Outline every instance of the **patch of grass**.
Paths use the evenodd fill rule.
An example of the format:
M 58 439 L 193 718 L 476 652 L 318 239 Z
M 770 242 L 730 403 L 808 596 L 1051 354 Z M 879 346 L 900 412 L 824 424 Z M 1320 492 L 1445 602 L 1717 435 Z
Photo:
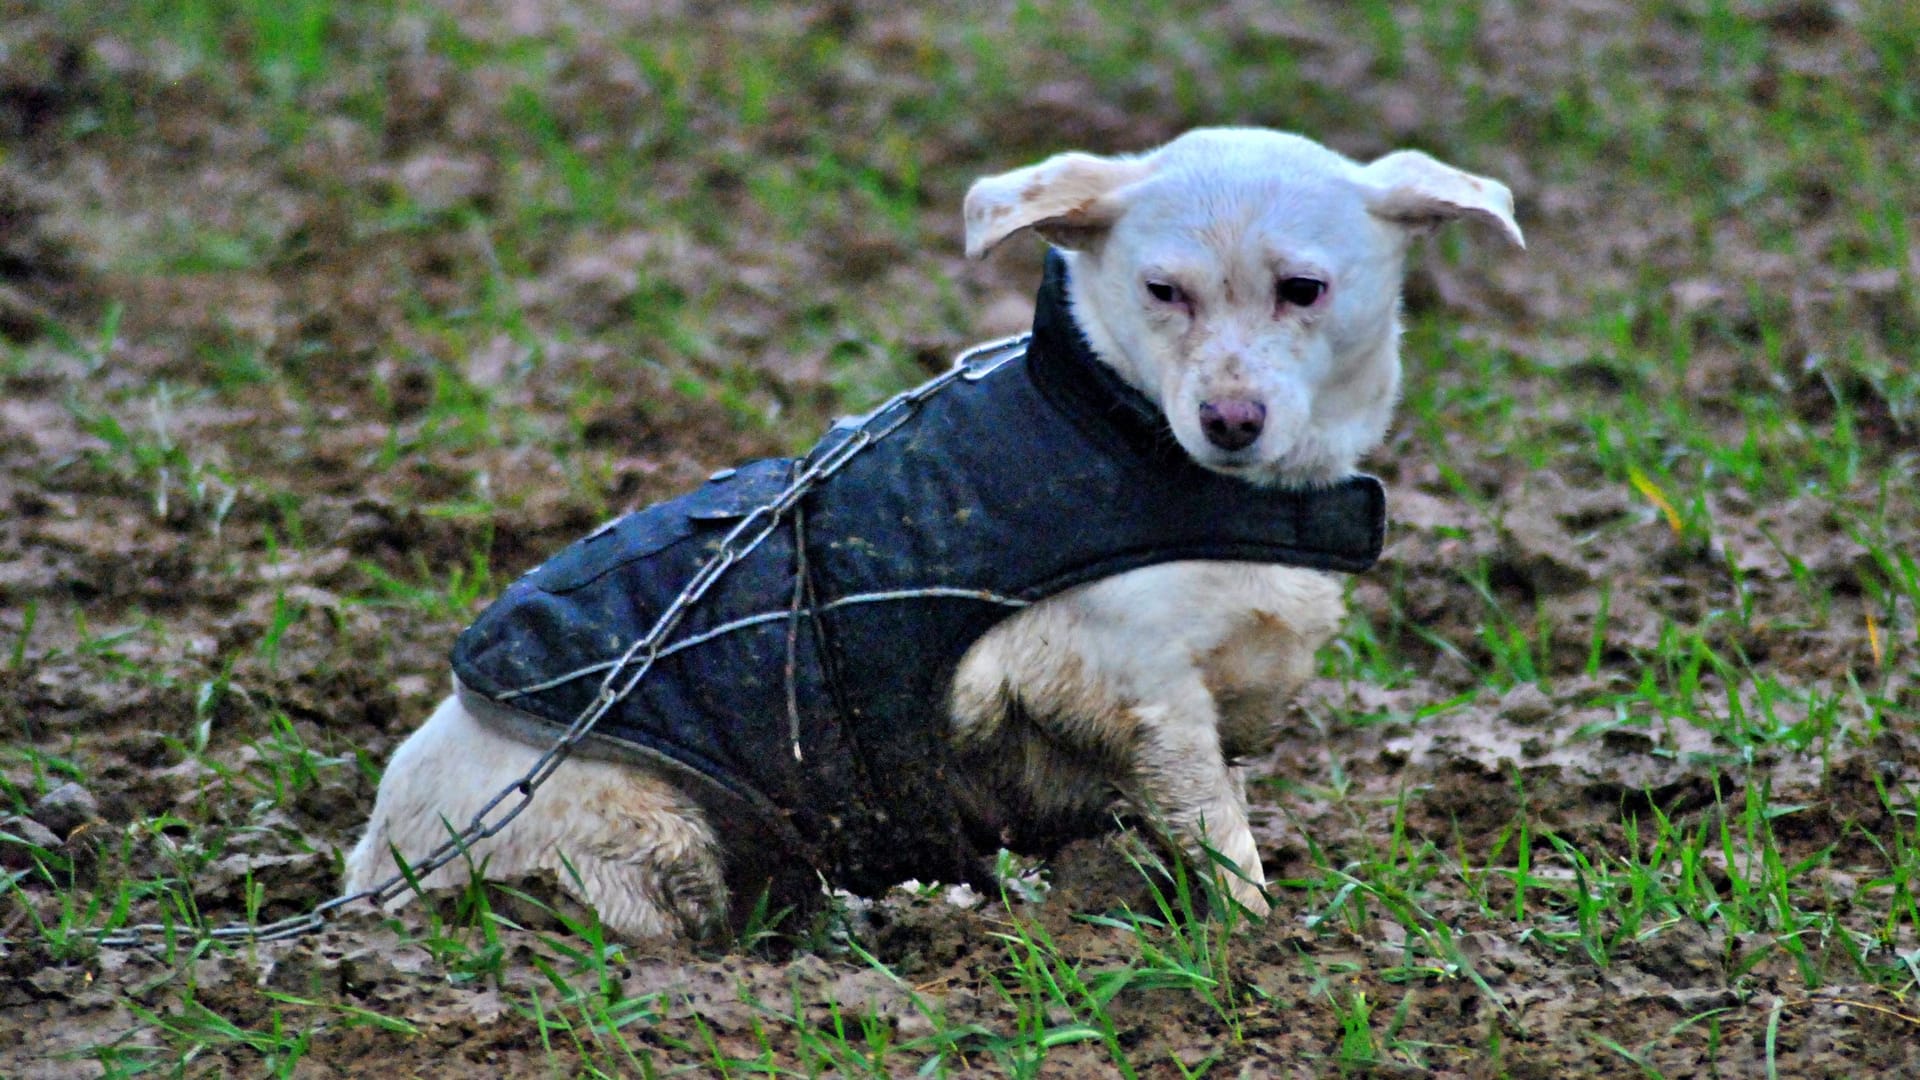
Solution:
M 493 582 L 487 543 L 479 542 L 469 551 L 467 562 L 450 565 L 437 580 L 435 571 L 422 560 L 416 566 L 417 581 L 409 581 L 396 576 L 375 563 L 364 560 L 359 566 L 371 585 L 360 601 L 378 607 L 400 607 L 416 609 L 432 617 L 453 621 L 467 619 L 482 599 L 497 592 Z
M 500 990 L 555 1071 L 590 1075 L 1043 1072 L 1090 1061 L 1119 1074 L 1227 1075 L 1259 1053 L 1249 1032 L 1287 1009 L 1325 1069 L 1570 1068 L 1540 1060 L 1501 963 L 1572 980 L 1612 978 L 1668 952 L 1733 1003 L 1609 1030 L 1559 1032 L 1611 1069 L 1670 1075 L 1681 1058 L 1788 1073 L 1804 1002 L 1843 983 L 1895 1000 L 1920 988 L 1920 819 L 1901 747 L 1916 718 L 1907 671 L 1920 648 L 1914 523 L 1920 297 L 1910 256 L 1920 118 L 1920 15 L 1894 1 L 1793 11 L 1720 2 L 1648 5 L 1615 20 L 1574 9 L 1371 3 L 1242 15 L 1216 5 L 1017 2 L 999 22 L 872 10 L 744 8 L 716 23 L 604 6 L 520 21 L 405 2 L 136 1 L 49 9 L 80 57 L 53 101 L 61 155 L 124 141 L 128 169 L 180 157 L 167 205 L 118 208 L 110 170 L 46 173 L 97 192 L 70 207 L 122 278 L 271 279 L 274 332 L 236 329 L 218 313 L 178 341 L 117 305 L 0 354 L 10 397 L 66 396 L 79 450 L 15 474 L 14 528 L 30 547 L 65 516 L 136 517 L 238 601 L 229 622 L 172 615 L 149 586 L 87 598 L 64 566 L 7 577 L 0 710 L 20 744 L 0 754 L 0 816 L 19 816 L 68 779 L 111 793 L 117 822 L 98 849 L 6 838 L 5 932 L 54 967 L 97 964 L 96 934 L 141 917 L 178 927 L 161 954 L 172 981 L 137 992 L 141 1037 L 91 1051 L 108 1075 L 311 1069 L 339 1027 L 370 1024 L 410 1046 L 416 1030 L 319 994 L 242 1001 L 184 976 L 226 947 L 191 945 L 186 930 L 261 910 L 258 880 L 215 898 L 194 885 L 292 807 L 370 767 L 385 730 L 349 755 L 313 733 L 310 698 L 348 663 L 387 664 L 394 639 L 455 629 L 499 586 L 492 529 L 521 507 L 506 474 L 562 477 L 569 515 L 636 500 L 734 445 L 810 442 L 823 421 L 919 379 L 924 350 L 971 334 L 979 308 L 1014 287 L 1006 268 L 956 269 L 953 213 L 969 176 L 1085 142 L 1117 150 L 1197 122 L 1275 123 L 1373 150 L 1387 134 L 1515 182 L 1533 252 L 1498 264 L 1467 229 L 1442 233 L 1418 252 L 1394 482 L 1447 505 L 1456 524 L 1394 527 L 1443 553 L 1432 565 L 1394 557 L 1354 592 L 1356 611 L 1313 685 L 1343 695 L 1287 728 L 1290 780 L 1255 783 L 1294 816 L 1262 842 L 1290 867 L 1268 925 L 1247 927 L 1209 877 L 1135 853 L 1156 890 L 1151 907 L 1050 923 L 1009 885 L 986 956 L 963 964 L 988 999 L 964 1018 L 945 993 L 890 968 L 843 918 L 799 947 L 900 993 L 892 1011 L 797 983 L 751 997 L 752 1031 L 717 1030 L 684 1000 L 627 983 L 630 958 L 589 920 L 530 937 L 478 887 L 412 936 L 448 981 Z M 1500 546 L 1513 488 L 1546 471 L 1608 508 L 1566 526 L 1591 583 L 1536 581 Z M 1532 687 L 1553 710 L 1497 753 L 1467 780 L 1434 768 L 1421 749 Z M 390 554 L 346 487 L 473 527 L 465 555 Z M 439 155 L 482 159 L 486 183 L 439 209 L 397 190 L 407 163 Z M 76 730 L 122 687 L 163 736 L 155 753 Z M 1218 1045 L 1167 1059 L 1132 1017 L 1171 1001 Z M 288 203 L 210 207 L 185 180 L 230 173 Z M 582 315 L 563 269 L 608 251 L 628 261 Z M 1553 775 L 1584 748 L 1685 782 Z M 1490 1020 L 1434 1034 L 1432 999 L 1457 992 Z M 178 766 L 198 787 L 127 787 L 126 770 Z M 1319 981 L 1269 993 L 1247 973 L 1298 970 Z M 301 567 L 344 546 L 349 585 Z M 7 432 L 7 454 L 35 455 L 37 433 Z M 374 611 L 392 638 L 352 629 Z M 315 669 L 311 638 L 340 642 Z
M 152 513 L 164 521 L 177 511 L 205 524 L 216 535 L 239 495 L 239 487 L 229 473 L 193 451 L 175 436 L 175 412 L 191 397 L 167 383 L 159 383 L 147 400 L 145 422 L 129 424 L 111 410 L 91 408 L 77 401 L 69 405 L 83 430 L 105 446 L 91 457 L 96 468 L 148 488 Z

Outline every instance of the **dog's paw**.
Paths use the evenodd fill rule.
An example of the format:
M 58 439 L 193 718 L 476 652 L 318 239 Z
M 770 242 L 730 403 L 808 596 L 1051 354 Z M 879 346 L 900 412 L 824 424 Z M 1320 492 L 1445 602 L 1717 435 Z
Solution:
M 722 936 L 726 929 L 729 906 L 728 891 L 718 863 L 704 851 L 665 862 L 658 868 L 660 904 L 678 924 L 680 934 L 692 941 L 713 941 Z
M 1228 890 L 1231 899 L 1255 919 L 1264 921 L 1271 914 L 1271 908 L 1261 888 L 1249 882 L 1236 879 L 1230 882 Z

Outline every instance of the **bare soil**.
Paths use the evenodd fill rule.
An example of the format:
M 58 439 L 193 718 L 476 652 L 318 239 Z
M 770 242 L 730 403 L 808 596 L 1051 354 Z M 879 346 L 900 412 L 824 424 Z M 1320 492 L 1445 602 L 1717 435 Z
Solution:
M 1020 326 L 1039 259 L 960 260 L 958 199 L 973 176 L 1067 147 L 1137 148 L 1216 119 L 1295 125 L 1360 156 L 1415 139 L 1514 183 L 1532 247 L 1523 259 L 1470 236 L 1425 251 L 1408 302 L 1533 365 L 1499 392 L 1551 430 L 1559 394 L 1633 393 L 1634 381 L 1571 330 L 1602 291 L 1647 289 L 1641 319 L 1709 306 L 1736 335 L 1703 340 L 1688 377 L 1705 422 L 1740 440 L 1741 322 L 1769 287 L 1793 313 L 1778 328 L 1805 354 L 1837 319 L 1912 319 L 1882 279 L 1827 268 L 1815 252 L 1769 252 L 1743 228 L 1631 178 L 1577 173 L 1531 156 L 1525 125 L 1551 122 L 1547 105 L 1524 105 L 1513 145 L 1447 145 L 1472 93 L 1541 103 L 1603 43 L 1673 84 L 1675 139 L 1686 139 L 1699 64 L 1687 33 L 1602 2 L 1488 7 L 1457 70 L 1416 48 L 1392 66 L 1336 19 L 1234 8 L 1195 18 L 1211 46 L 1285 55 L 1322 99 L 1240 110 L 1163 27 L 1122 77 L 1021 51 L 1010 87 L 932 120 L 914 111 L 943 78 L 900 58 L 961 52 L 959 24 L 858 2 L 793 11 L 680 13 L 673 4 L 450 5 L 475 41 L 548 41 L 541 92 L 561 143 L 621 139 L 661 215 L 568 212 L 507 223 L 531 200 L 585 200 L 540 150 L 506 60 L 453 61 L 431 47 L 433 19 L 334 13 L 349 63 L 299 84 L 300 130 L 276 129 L 268 91 L 102 16 L 0 2 L 0 331 L 14 360 L 0 375 L 0 737 L 0 827 L 64 858 L 59 888 L 1 839 L 0 866 L 23 875 L 0 902 L 0 1075 L 99 1075 L 98 1049 L 165 1045 L 187 998 L 252 1031 L 280 1016 L 314 1033 L 296 1075 L 550 1075 L 582 1057 L 536 1018 L 541 934 L 506 929 L 497 979 L 451 974 L 420 941 L 424 916 L 346 918 L 308 939 L 170 960 L 145 950 L 55 950 L 35 930 L 103 881 L 169 880 L 207 921 L 289 915 L 331 895 L 386 756 L 443 690 L 451 636 L 500 585 L 611 514 L 687 488 L 718 466 L 807 444 L 825 419 L 936 369 L 963 344 Z M 1364 996 L 1417 1057 L 1381 1057 L 1377 1076 L 1650 1076 L 1606 1043 L 1641 1049 L 1670 1076 L 1911 1076 L 1920 1066 L 1912 1007 L 1859 978 L 1843 933 L 1810 936 L 1799 959 L 1772 940 L 1682 919 L 1599 960 L 1529 936 L 1443 879 L 1426 902 L 1483 979 L 1408 963 L 1404 929 L 1381 913 L 1324 922 L 1326 871 L 1430 841 L 1436 877 L 1513 861 L 1514 822 L 1595 851 L 1625 851 L 1654 810 L 1692 829 L 1718 828 L 1753 794 L 1797 809 L 1780 832 L 1784 864 L 1814 859 L 1836 906 L 1886 873 L 1888 837 L 1913 830 L 1882 795 L 1920 780 L 1920 742 L 1909 719 L 1818 756 L 1733 746 L 1693 726 L 1627 726 L 1601 701 L 1639 685 L 1667 627 L 1729 606 L 1736 566 L 1761 613 L 1736 644 L 1788 685 L 1857 684 L 1908 710 L 1910 648 L 1864 636 L 1863 547 L 1821 499 L 1724 496 L 1712 546 L 1683 541 L 1646 502 L 1584 460 L 1536 467 L 1472 424 L 1434 433 L 1409 424 L 1368 464 L 1388 481 L 1395 523 L 1386 560 L 1351 596 L 1369 626 L 1419 625 L 1395 643 L 1416 674 L 1385 687 L 1327 669 L 1251 773 L 1276 912 L 1234 944 L 1244 1023 L 1237 1037 L 1192 993 L 1143 989 L 1114 999 L 1121 1041 L 1144 1076 L 1320 1075 L 1341 1068 L 1341 1003 Z M 668 1062 L 695 1046 L 753 1061 L 775 1014 L 831 1024 L 831 1003 L 872 1006 L 904 1040 L 928 1028 L 898 980 L 941 1004 L 947 1022 L 1010 1031 L 1019 1012 L 1000 984 L 1010 918 L 1035 919 L 1090 970 L 1119 957 L 1124 941 L 1073 916 L 1152 902 L 1113 843 L 1085 843 L 1052 863 L 1047 900 L 967 907 L 902 892 L 847 924 L 891 976 L 840 947 L 713 955 L 655 942 L 628 947 L 613 968 L 628 998 L 660 992 L 662 1015 L 624 1033 Z M 845 46 L 812 84 L 778 87 L 749 119 L 716 102 L 666 132 L 661 82 L 614 42 L 667 27 L 687 49 L 685 79 L 726 70 L 729 50 L 788 58 L 815 35 Z M 1855 72 L 1864 48 L 1841 5 L 1769 5 L 1769 51 L 1745 91 L 1766 94 L 1766 65 Z M 1495 685 L 1471 565 L 1544 646 L 1545 684 Z M 777 162 L 812 192 L 803 228 L 784 220 L 748 161 Z M 1868 443 L 1911 455 L 1915 427 L 1858 386 Z M 231 1040 L 180 1066 L 190 1075 L 262 1072 L 258 1049 Z M 1045 1075 L 1094 1075 L 1113 1067 L 1093 1040 L 1052 1049 Z M 1827 229 L 1821 186 L 1845 181 L 1811 166 L 1802 204 L 1760 208 Z M 810 175 L 823 147 L 900 170 L 876 175 Z M 1463 390 L 1448 356 L 1412 356 L 1415 380 Z M 911 227 L 877 228 L 863 184 L 906 206 Z M 1815 374 L 1778 390 L 1788 409 L 1819 410 L 1823 391 Z M 412 1034 L 357 1020 L 341 1005 L 408 1021 Z M 1828 596 L 1822 618 L 1805 617 L 1804 580 Z M 330 763 L 299 776 L 295 742 Z M 956 1072 L 1000 1075 L 985 1051 Z

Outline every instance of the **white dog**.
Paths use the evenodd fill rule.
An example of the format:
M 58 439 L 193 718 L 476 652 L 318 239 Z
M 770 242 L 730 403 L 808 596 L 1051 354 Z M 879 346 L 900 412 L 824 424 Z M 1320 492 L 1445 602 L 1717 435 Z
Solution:
M 1522 245 L 1508 188 L 1407 150 L 1361 165 L 1300 136 L 1256 129 L 1205 129 L 1138 156 L 1065 155 L 975 183 L 965 202 L 967 255 L 981 257 L 1008 238 L 1031 228 L 1061 252 L 1070 314 L 1092 355 L 1156 412 L 1187 463 L 1236 480 L 1252 509 L 1273 489 L 1322 490 L 1346 477 L 1385 434 L 1399 385 L 1398 303 L 1410 239 L 1447 218 L 1481 217 Z M 1238 760 L 1271 748 L 1283 708 L 1344 615 L 1339 580 L 1315 568 L 1210 558 L 1158 561 L 1065 588 L 1000 618 L 968 647 L 946 685 L 941 777 L 969 829 L 1014 845 L 1044 846 L 1123 805 L 1151 814 L 1201 866 L 1210 847 L 1238 866 L 1231 894 L 1254 913 L 1266 913 L 1262 862 L 1249 827 Z M 711 934 L 740 895 L 736 867 L 780 860 L 716 817 L 685 771 L 610 744 L 586 744 L 542 787 L 520 818 L 472 851 L 496 878 L 550 869 L 624 935 Z M 347 860 L 346 890 L 357 893 L 395 872 L 394 851 L 415 860 L 523 774 L 554 734 L 464 692 L 447 699 L 389 762 L 366 833 Z M 427 885 L 464 881 L 468 869 L 457 862 L 428 875 Z

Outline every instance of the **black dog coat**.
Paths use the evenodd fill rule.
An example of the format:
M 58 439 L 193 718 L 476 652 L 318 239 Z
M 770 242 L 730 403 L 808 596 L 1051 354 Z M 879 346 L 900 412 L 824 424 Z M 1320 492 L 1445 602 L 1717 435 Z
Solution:
M 1358 573 L 1377 559 L 1384 531 L 1384 497 L 1378 481 L 1361 475 L 1313 492 L 1263 489 L 1197 466 L 1181 450 L 1155 407 L 1094 357 L 1068 313 L 1064 261 L 1050 256 L 1029 344 L 976 381 L 957 380 L 928 398 L 906 424 L 856 455 L 800 502 L 803 552 L 791 518 L 721 578 L 679 625 L 674 642 L 643 681 L 599 721 L 593 733 L 674 772 L 715 817 L 718 833 L 767 836 L 836 886 L 871 895 L 905 879 L 957 881 L 973 878 L 979 855 L 966 839 L 949 785 L 946 690 L 960 658 L 979 637 L 1019 607 L 1084 583 L 1156 563 L 1195 559 L 1252 561 Z M 556 734 L 589 707 L 613 663 L 646 632 L 740 518 L 780 494 L 797 468 L 792 460 L 763 460 L 719 474 L 699 490 L 614 521 L 517 581 L 459 637 L 451 660 L 464 697 L 477 714 Z M 799 716 L 796 757 L 787 672 L 790 649 L 796 658 L 791 700 Z M 805 567 L 802 616 L 790 618 L 798 569 Z M 806 460 L 825 452 L 850 430 L 839 425 Z

